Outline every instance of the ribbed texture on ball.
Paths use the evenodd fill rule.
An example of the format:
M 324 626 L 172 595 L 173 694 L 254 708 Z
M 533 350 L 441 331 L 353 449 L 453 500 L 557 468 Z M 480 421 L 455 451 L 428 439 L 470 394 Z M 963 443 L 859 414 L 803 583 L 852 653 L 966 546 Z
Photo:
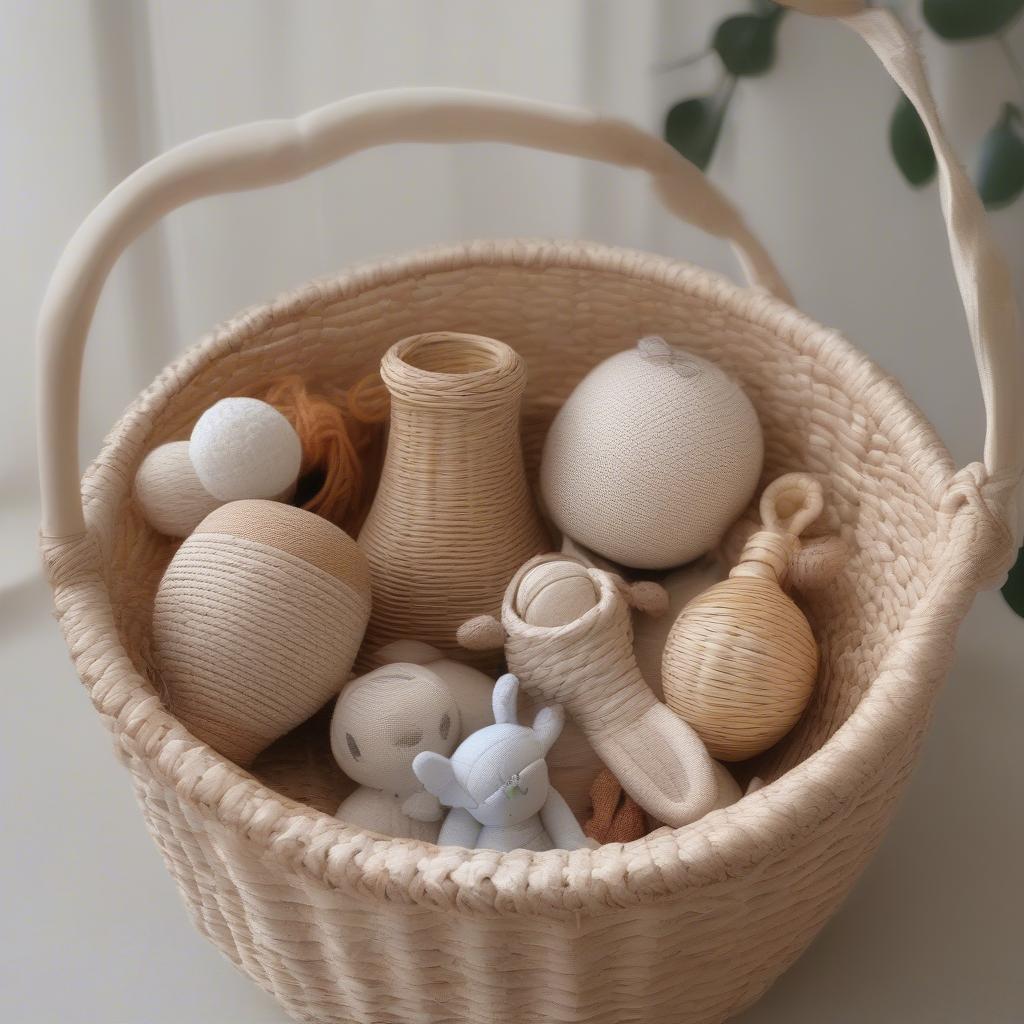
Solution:
M 741 388 L 716 365 L 693 354 L 666 347 L 664 357 L 634 349 L 618 353 L 600 364 L 581 381 L 557 415 L 546 438 L 541 469 L 541 489 L 546 507 L 555 524 L 570 537 L 617 564 L 639 568 L 666 569 L 691 561 L 713 548 L 747 505 L 757 484 L 763 459 L 763 440 L 757 414 Z
M 587 571 L 582 565 L 566 560 L 542 562 L 527 573 L 521 581 L 515 598 L 517 611 L 524 621 L 532 625 L 549 627 L 564 625 L 577 619 L 597 603 L 598 595 Z
M 309 512 L 276 503 L 255 501 L 227 505 L 206 519 L 182 545 L 164 573 L 155 600 L 153 620 L 154 651 L 170 709 L 194 734 L 237 763 L 247 765 L 262 749 L 316 712 L 347 680 L 369 616 L 368 572 L 354 541 L 337 528 Z M 291 524 L 288 552 L 278 545 L 286 522 Z M 318 566 L 303 556 L 303 543 L 314 552 Z M 266 543 L 259 540 L 262 513 Z M 331 554 L 323 552 L 328 540 Z
M 675 621 L 688 603 L 695 597 L 722 579 L 724 574 L 722 566 L 712 556 L 669 573 L 660 583 L 668 594 L 669 604 L 665 613 L 657 617 L 641 614 L 634 614 L 633 619 L 634 636 L 633 640 L 634 654 L 639 668 L 645 680 L 659 700 L 663 700 L 662 681 L 662 661 L 666 640 Z
M 161 534 L 174 537 L 184 537 L 191 533 L 204 517 L 222 504 L 221 500 L 210 494 L 203 486 L 196 473 L 189 454 L 190 441 L 178 441 L 162 445 L 148 454 L 136 474 L 134 485 L 134 495 L 148 523 Z
M 743 760 L 767 750 L 790 730 L 802 714 L 814 686 L 819 655 L 811 629 L 799 607 L 771 580 L 748 576 L 725 579 L 691 601 L 671 629 L 664 649 L 662 675 L 665 703 L 694 728 L 715 758 L 727 761 Z

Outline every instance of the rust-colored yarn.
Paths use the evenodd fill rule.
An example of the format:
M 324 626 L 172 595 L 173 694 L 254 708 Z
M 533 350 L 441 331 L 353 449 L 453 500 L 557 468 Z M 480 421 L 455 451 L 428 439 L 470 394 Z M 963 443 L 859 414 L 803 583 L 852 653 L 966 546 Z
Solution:
M 301 377 L 295 375 L 283 378 L 262 396 L 290 420 L 302 443 L 302 462 L 300 472 L 300 495 L 303 482 L 313 481 L 316 490 L 301 503 L 301 507 L 334 522 L 353 535 L 357 533 L 369 509 L 383 457 L 383 424 L 388 414 L 388 393 L 377 374 L 371 374 L 334 398 L 310 392 Z
M 622 788 L 616 776 L 606 767 L 595 779 L 591 787 L 592 815 L 583 827 L 586 835 L 602 844 L 611 843 L 627 843 L 641 838 L 648 833 L 647 815 L 644 811 Z

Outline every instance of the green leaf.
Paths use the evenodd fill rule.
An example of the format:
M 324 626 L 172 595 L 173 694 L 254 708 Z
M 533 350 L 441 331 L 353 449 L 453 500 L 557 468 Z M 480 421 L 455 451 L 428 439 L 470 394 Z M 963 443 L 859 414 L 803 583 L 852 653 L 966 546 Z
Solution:
M 948 40 L 964 40 L 997 34 L 1009 25 L 1024 9 L 1024 0 L 923 0 L 922 13 L 926 22 L 937 35 Z
M 667 112 L 664 128 L 664 138 L 675 149 L 702 170 L 706 170 L 711 160 L 720 132 L 731 91 L 722 96 L 717 95 L 689 98 L 678 103 Z
M 1024 546 L 1019 551 L 1017 561 L 1010 571 L 1007 580 L 1002 589 L 1002 594 L 1013 611 L 1024 619 Z
M 926 129 L 916 110 L 906 97 L 901 97 L 892 115 L 889 130 L 890 147 L 895 161 L 906 179 L 912 186 L 919 187 L 927 183 L 934 175 L 936 168 L 936 159 Z
M 983 140 L 979 155 L 976 176 L 978 190 L 986 209 L 1000 209 L 1013 203 L 1024 189 L 1024 140 L 1014 123 L 1020 124 L 1022 117 L 1020 109 L 1009 103 L 1005 103 L 999 119 Z
M 751 76 L 763 74 L 771 67 L 775 59 L 775 41 L 777 26 L 782 13 L 781 9 L 776 13 L 761 15 L 739 15 L 727 18 L 719 24 L 713 36 L 712 47 L 718 54 L 727 70 L 735 76 Z

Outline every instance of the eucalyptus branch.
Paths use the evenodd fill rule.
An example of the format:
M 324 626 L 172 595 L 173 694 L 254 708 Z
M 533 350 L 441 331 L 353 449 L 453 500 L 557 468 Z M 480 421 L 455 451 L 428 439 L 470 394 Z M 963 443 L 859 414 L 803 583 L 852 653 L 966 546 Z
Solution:
M 995 39 L 1003 53 L 1013 76 L 1022 95 L 1024 95 L 1024 67 L 1010 45 L 1004 33 L 1000 33 Z
M 655 64 L 652 68 L 653 72 L 659 74 L 681 69 L 693 65 L 710 56 L 713 51 L 710 46 L 704 50 L 676 60 Z

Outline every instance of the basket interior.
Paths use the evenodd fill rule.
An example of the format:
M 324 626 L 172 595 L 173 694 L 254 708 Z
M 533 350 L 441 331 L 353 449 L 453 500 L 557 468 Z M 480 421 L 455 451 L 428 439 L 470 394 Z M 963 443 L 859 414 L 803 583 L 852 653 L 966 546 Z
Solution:
M 720 364 L 741 382 L 757 408 L 767 442 L 763 482 L 795 469 L 823 474 L 829 512 L 811 533 L 841 532 L 855 553 L 839 579 L 804 603 L 822 652 L 819 686 L 799 726 L 750 768 L 772 779 L 822 746 L 856 707 L 932 574 L 943 538 L 928 483 L 950 472 L 949 459 L 919 412 L 877 368 L 838 337 L 773 301 L 687 264 L 595 246 L 516 243 L 451 249 L 359 271 L 313 285 L 227 323 L 156 383 L 126 420 L 152 422 L 134 457 L 135 467 L 153 446 L 186 436 L 206 406 L 226 395 L 260 393 L 285 374 L 297 373 L 324 390 L 347 386 L 376 369 L 386 348 L 406 335 L 448 329 L 501 338 L 525 356 L 530 374 L 522 421 L 528 471 L 535 472 L 545 430 L 576 382 L 596 363 L 647 334 L 659 334 Z M 176 544 L 154 533 L 142 520 L 130 498 L 130 474 L 119 474 L 125 482 L 109 514 L 114 525 L 107 557 L 109 590 L 125 648 L 139 669 L 156 685 L 148 637 L 153 595 Z M 349 786 L 328 752 L 326 718 L 323 713 L 263 753 L 253 772 L 272 788 L 331 814 Z

